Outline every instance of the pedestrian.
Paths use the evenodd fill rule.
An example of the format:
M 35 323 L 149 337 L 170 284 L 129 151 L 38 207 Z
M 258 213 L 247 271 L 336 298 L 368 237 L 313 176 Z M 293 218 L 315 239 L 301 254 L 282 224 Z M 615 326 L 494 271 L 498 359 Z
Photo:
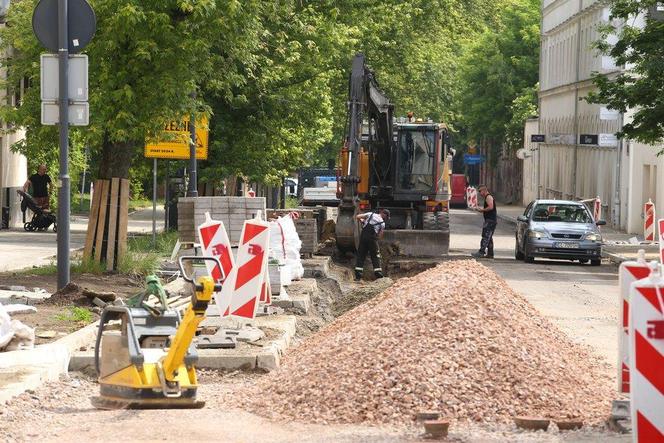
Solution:
M 360 236 L 360 241 L 357 253 L 357 260 L 355 270 L 355 280 L 360 280 L 362 277 L 365 260 L 368 252 L 370 255 L 374 272 L 376 278 L 384 278 L 381 266 L 380 255 L 378 244 L 378 239 L 381 238 L 386 226 L 386 222 L 390 216 L 390 211 L 387 209 L 380 209 L 378 213 L 370 212 L 357 215 L 356 219 L 362 223 L 362 230 Z
M 51 179 L 47 173 L 46 175 L 47 168 L 45 164 L 40 164 L 37 173 L 30 176 L 23 186 L 23 191 L 27 193 L 31 185 L 33 190 L 32 196 L 38 206 L 46 210 L 50 208 Z
M 476 207 L 475 210 L 483 213 L 484 219 L 481 242 L 479 251 L 470 255 L 476 258 L 494 258 L 494 250 L 493 235 L 497 225 L 497 214 L 495 198 L 493 196 L 489 191 L 486 185 L 480 185 L 479 188 L 480 195 L 484 198 L 484 204 L 483 208 Z

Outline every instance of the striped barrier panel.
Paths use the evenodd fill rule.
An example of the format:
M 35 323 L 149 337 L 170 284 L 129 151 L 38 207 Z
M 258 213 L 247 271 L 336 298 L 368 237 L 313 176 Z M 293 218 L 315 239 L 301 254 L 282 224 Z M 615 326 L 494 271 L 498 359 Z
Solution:
M 620 309 L 618 342 L 619 348 L 618 374 L 617 378 L 618 382 L 618 392 L 623 393 L 629 393 L 629 373 L 630 369 L 629 358 L 629 310 L 630 302 L 629 297 L 632 283 L 650 276 L 650 268 L 645 259 L 645 250 L 639 250 L 639 258 L 635 261 L 628 261 L 621 263 L 619 270 L 619 277 L 620 299 L 619 303 Z
M 633 442 L 638 443 L 664 443 L 664 281 L 661 274 L 661 266 L 656 262 L 652 262 L 650 276 L 632 284 L 630 294 L 630 360 L 631 364 L 630 379 L 630 400 L 633 434 Z

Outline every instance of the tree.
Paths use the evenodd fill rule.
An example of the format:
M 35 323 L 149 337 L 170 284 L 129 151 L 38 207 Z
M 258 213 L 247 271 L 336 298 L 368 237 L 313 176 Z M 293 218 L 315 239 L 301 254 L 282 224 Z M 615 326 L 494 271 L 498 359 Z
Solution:
M 490 149 L 490 159 L 494 165 L 504 144 L 518 142 L 514 137 L 515 127 L 523 128 L 524 118 L 531 111 L 521 112 L 521 108 L 528 103 L 533 103 L 533 87 L 538 80 L 539 46 L 539 10 L 540 2 L 536 0 L 518 0 L 510 2 L 502 9 L 495 29 L 487 28 L 479 39 L 471 42 L 461 64 L 460 72 L 461 76 L 457 106 L 460 123 L 466 127 L 469 139 L 483 140 Z
M 625 114 L 629 109 L 634 111 L 633 120 L 625 124 L 618 136 L 631 138 L 646 143 L 658 143 L 664 138 L 664 103 L 662 99 L 664 92 L 664 22 L 660 14 L 658 19 L 649 12 L 658 2 L 654 0 L 612 0 L 611 5 L 610 23 L 602 28 L 603 40 L 597 43 L 598 49 L 613 58 L 617 66 L 628 66 L 629 70 L 608 76 L 598 73 L 593 73 L 593 81 L 599 90 L 588 95 L 589 102 L 606 105 Z M 610 34 L 617 36 L 617 41 L 613 44 L 608 43 L 606 37 Z M 644 17 L 644 26 L 638 25 L 639 21 L 633 18 L 638 16 Z

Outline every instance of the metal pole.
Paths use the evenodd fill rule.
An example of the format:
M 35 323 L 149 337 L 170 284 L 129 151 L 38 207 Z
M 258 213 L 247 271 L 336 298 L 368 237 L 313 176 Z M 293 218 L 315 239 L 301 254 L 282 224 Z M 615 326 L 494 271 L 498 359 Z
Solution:
M 69 133 L 68 110 L 69 105 L 68 86 L 68 0 L 58 0 L 58 35 L 59 57 L 59 175 L 58 214 L 57 245 L 57 289 L 63 289 L 70 281 L 70 259 L 69 254 L 70 226 L 69 222 L 70 212 L 70 179 L 68 171 L 68 147 Z
M 198 197 L 197 186 L 197 172 L 196 149 L 197 144 L 196 142 L 195 119 L 195 115 L 192 114 L 190 118 L 190 151 L 189 174 L 189 182 L 187 194 L 188 197 Z
M 156 212 L 157 190 L 157 158 L 153 158 L 153 202 L 152 225 L 152 235 L 153 245 L 156 245 Z
M 85 154 L 86 164 L 84 168 L 83 173 L 81 188 L 80 197 L 80 210 L 83 211 L 83 197 L 85 189 L 86 174 L 87 168 L 87 163 L 89 155 L 89 148 L 87 145 L 85 148 Z M 90 199 L 90 203 L 92 201 L 91 197 Z
M 164 232 L 168 232 L 170 228 L 169 219 L 169 204 L 170 200 L 169 179 L 169 175 L 170 173 L 169 169 L 170 165 L 168 159 L 165 162 L 165 202 L 164 206 L 165 220 L 165 227 Z

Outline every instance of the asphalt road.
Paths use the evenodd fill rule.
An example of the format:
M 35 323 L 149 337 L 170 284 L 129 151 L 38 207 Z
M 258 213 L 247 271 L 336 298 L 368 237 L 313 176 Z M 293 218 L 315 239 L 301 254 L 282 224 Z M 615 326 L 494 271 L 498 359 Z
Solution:
M 616 265 L 605 263 L 598 267 L 582 265 L 577 262 L 537 259 L 532 265 L 514 259 L 514 225 L 500 219 L 494 238 L 496 259 L 481 259 L 483 263 L 490 267 L 509 283 L 513 289 L 528 299 L 540 312 L 555 323 L 575 341 L 589 346 L 610 365 L 608 371 L 615 371 L 618 357 L 618 327 L 619 305 L 618 270 Z M 451 230 L 450 253 L 457 256 L 468 255 L 479 248 L 482 220 L 482 215 L 466 210 L 453 210 L 451 216 Z

